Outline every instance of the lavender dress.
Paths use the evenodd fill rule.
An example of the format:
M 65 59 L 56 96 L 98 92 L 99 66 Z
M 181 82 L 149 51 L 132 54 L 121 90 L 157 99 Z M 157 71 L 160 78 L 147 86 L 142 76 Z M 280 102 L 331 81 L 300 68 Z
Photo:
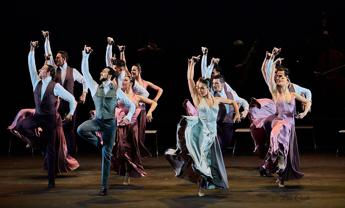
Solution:
M 257 104 L 251 106 L 250 111 L 251 125 L 251 129 L 258 128 L 265 128 L 266 132 L 269 128 L 270 136 L 269 134 L 270 142 L 269 147 L 262 167 L 267 170 L 273 173 L 276 172 L 282 180 L 297 179 L 303 177 L 303 174 L 300 170 L 300 162 L 299 155 L 296 132 L 295 131 L 295 123 L 294 119 L 295 113 L 295 100 L 293 97 L 291 103 L 279 101 L 275 103 L 269 99 L 258 99 L 253 101 Z M 252 131 L 252 133 L 256 149 L 260 147 L 262 141 L 255 131 Z M 279 159 L 284 165 L 279 167 L 278 165 Z

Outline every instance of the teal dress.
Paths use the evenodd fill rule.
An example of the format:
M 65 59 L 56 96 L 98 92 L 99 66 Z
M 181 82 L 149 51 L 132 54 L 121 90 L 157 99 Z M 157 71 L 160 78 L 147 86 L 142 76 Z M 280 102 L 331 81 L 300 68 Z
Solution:
M 203 188 L 208 189 L 220 188 L 227 189 L 228 187 L 227 173 L 225 167 L 219 143 L 217 137 L 217 125 L 218 105 L 209 106 L 203 98 L 198 107 L 198 116 L 183 116 L 177 127 L 177 149 L 168 149 L 165 154 L 167 159 L 175 171 L 177 177 L 183 178 L 196 183 L 198 178 L 202 178 L 201 184 Z

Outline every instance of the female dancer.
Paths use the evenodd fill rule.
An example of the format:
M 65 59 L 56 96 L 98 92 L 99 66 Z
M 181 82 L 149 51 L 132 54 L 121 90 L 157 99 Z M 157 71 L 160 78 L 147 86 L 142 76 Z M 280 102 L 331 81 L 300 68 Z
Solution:
M 218 188 L 227 189 L 228 185 L 227 174 L 218 140 L 217 139 L 217 122 L 218 106 L 220 102 L 233 105 L 235 110 L 234 121 L 240 121 L 240 116 L 238 106 L 235 101 L 219 97 L 215 97 L 211 95 L 209 80 L 201 78 L 195 83 L 193 79 L 194 75 L 194 68 L 196 63 L 199 59 L 198 57 L 194 57 L 188 60 L 188 68 L 187 75 L 189 90 L 194 104 L 197 108 L 198 112 L 198 116 L 184 116 L 178 125 L 177 136 L 177 149 L 170 149 L 165 152 L 166 157 L 176 172 L 176 176 L 187 179 L 198 184 L 198 196 L 205 196 L 203 189 L 211 189 Z
M 250 110 L 250 116 L 253 124 L 256 128 L 260 128 L 267 124 L 267 122 L 271 123 L 270 140 L 270 145 L 260 172 L 267 174 L 275 173 L 279 176 L 276 181 L 279 187 L 284 187 L 284 181 L 291 179 L 296 179 L 300 178 L 304 175 L 300 170 L 299 166 L 300 164 L 294 117 L 295 117 L 295 100 L 302 102 L 305 107 L 303 112 L 297 115 L 296 118 L 303 118 L 308 112 L 311 106 L 311 102 L 297 93 L 289 91 L 290 82 L 288 69 L 282 66 L 276 65 L 281 62 L 281 59 L 274 59 L 280 50 L 278 48 L 274 48 L 271 54 L 266 52 L 266 59 L 273 63 L 272 66 L 273 73 L 272 71 L 268 80 L 269 89 L 272 96 L 272 100 L 268 99 L 263 99 L 253 100 Z
M 152 113 L 155 109 L 157 105 L 156 102 L 145 97 L 138 95 L 134 93 L 132 88 L 135 82 L 134 78 L 129 76 L 125 76 L 122 85 L 122 89 L 130 100 L 137 106 L 136 111 L 134 114 L 130 123 L 125 123 L 121 122 L 122 119 L 126 114 L 128 110 L 125 106 L 120 104 L 116 109 L 117 126 L 116 141 L 115 145 L 113 149 L 113 154 L 112 163 L 115 170 L 119 175 L 124 176 L 124 180 L 123 184 L 127 186 L 130 182 L 130 177 L 141 177 L 146 175 L 142 164 L 141 155 L 141 151 L 147 151 L 145 147 L 141 142 L 138 137 L 138 123 L 137 118 L 141 110 L 138 104 L 139 102 L 143 102 L 150 105 L 150 109 L 149 109 L 146 117 L 149 122 L 152 121 Z

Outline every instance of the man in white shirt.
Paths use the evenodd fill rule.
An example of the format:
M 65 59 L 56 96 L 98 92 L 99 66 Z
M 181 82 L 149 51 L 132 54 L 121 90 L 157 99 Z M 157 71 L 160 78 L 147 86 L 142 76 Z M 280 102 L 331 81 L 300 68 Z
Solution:
M 55 63 L 53 58 L 48 59 L 49 64 L 56 67 L 56 71 L 55 82 L 59 83 L 68 91 L 72 94 L 74 94 L 74 85 L 75 81 L 79 82 L 83 87 L 83 91 L 79 99 L 81 103 L 85 103 L 87 92 L 87 87 L 84 78 L 80 72 L 74 68 L 70 67 L 67 62 L 68 60 L 68 53 L 65 51 L 58 51 L 58 52 L 55 58 Z M 76 152 L 75 124 L 76 117 L 77 116 L 73 115 L 73 119 L 69 122 L 65 121 L 63 123 L 63 128 L 66 139 L 68 153 L 73 156 Z M 51 49 L 49 31 L 42 31 L 42 35 L 44 36 L 45 40 L 44 46 L 45 52 L 46 57 L 54 57 Z M 67 102 L 61 101 L 58 110 L 61 116 L 63 117 L 68 113 L 69 109 Z
M 116 123 L 115 110 L 118 100 L 125 104 L 129 108 L 129 112 L 124 118 L 124 123 L 129 123 L 135 111 L 135 106 L 118 86 L 115 86 L 113 80 L 116 76 L 115 71 L 110 67 L 105 67 L 100 74 L 100 81 L 103 82 L 99 85 L 96 81 L 94 81 L 89 71 L 89 55 L 92 49 L 85 46 L 82 55 L 83 55 L 81 68 L 88 87 L 91 93 L 96 110 L 96 114 L 94 119 L 88 120 L 83 123 L 78 127 L 77 131 L 80 136 L 97 147 L 102 148 L 101 188 L 99 194 L 102 196 L 107 195 L 108 185 L 108 180 L 110 172 L 111 159 L 112 155 L 112 150 L 115 143 Z M 102 147 L 96 135 L 97 130 L 102 133 L 103 146 Z
M 55 188 L 55 158 L 56 156 L 55 143 L 57 119 L 56 118 L 58 97 L 68 102 L 70 110 L 64 119 L 68 121 L 72 119 L 76 106 L 76 102 L 72 94 L 63 88 L 60 84 L 53 81 L 53 78 L 55 74 L 55 67 L 44 64 L 40 70 L 38 75 L 35 62 L 35 49 L 37 46 L 37 41 L 31 43 L 30 51 L 28 57 L 28 61 L 30 76 L 34 92 L 35 104 L 35 113 L 33 117 L 28 117 L 20 121 L 17 125 L 18 131 L 28 138 L 33 139 L 37 138 L 35 131 L 36 128 L 41 127 L 43 131 L 41 136 L 42 142 L 46 144 L 46 155 L 48 167 L 48 188 Z

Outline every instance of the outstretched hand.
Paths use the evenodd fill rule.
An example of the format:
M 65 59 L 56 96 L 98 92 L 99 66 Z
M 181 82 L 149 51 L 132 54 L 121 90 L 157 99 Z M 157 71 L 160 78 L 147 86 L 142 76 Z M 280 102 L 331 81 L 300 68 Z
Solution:
M 247 118 L 246 117 L 248 113 L 248 110 L 245 110 L 241 112 L 241 119 Z
M 235 113 L 233 120 L 234 123 L 238 123 L 242 120 L 241 119 L 240 113 Z
M 152 113 L 148 113 L 146 116 L 147 121 L 150 122 L 153 120 Z
M 307 112 L 301 112 L 303 113 L 299 113 L 296 117 L 296 119 L 302 119 L 306 116 Z
M 73 116 L 72 114 L 68 114 L 68 116 L 67 114 L 64 120 L 65 121 L 71 121 Z
M 208 52 L 208 48 L 206 47 L 201 47 L 202 53 L 204 55 L 206 55 Z
M 275 56 L 276 56 L 281 52 L 281 48 L 274 47 L 272 51 L 272 55 Z
M 111 45 L 114 43 L 114 39 L 111 37 L 107 37 L 107 42 L 110 46 Z
M 277 58 L 274 62 L 274 64 L 279 65 L 281 65 L 283 60 L 285 59 L 283 58 Z
M 90 47 L 86 45 L 84 45 L 84 49 L 83 52 L 87 53 L 85 54 L 89 54 L 94 51 L 93 50 L 91 47 Z
M 33 49 L 38 48 L 39 44 L 38 45 L 38 41 L 31 41 L 30 44 L 31 49 Z
M 196 56 L 192 56 L 192 58 L 191 58 L 193 63 L 198 63 L 196 62 L 200 61 L 200 55 Z
M 41 31 L 44 38 L 49 38 L 49 31 L 45 31 L 43 30 Z

